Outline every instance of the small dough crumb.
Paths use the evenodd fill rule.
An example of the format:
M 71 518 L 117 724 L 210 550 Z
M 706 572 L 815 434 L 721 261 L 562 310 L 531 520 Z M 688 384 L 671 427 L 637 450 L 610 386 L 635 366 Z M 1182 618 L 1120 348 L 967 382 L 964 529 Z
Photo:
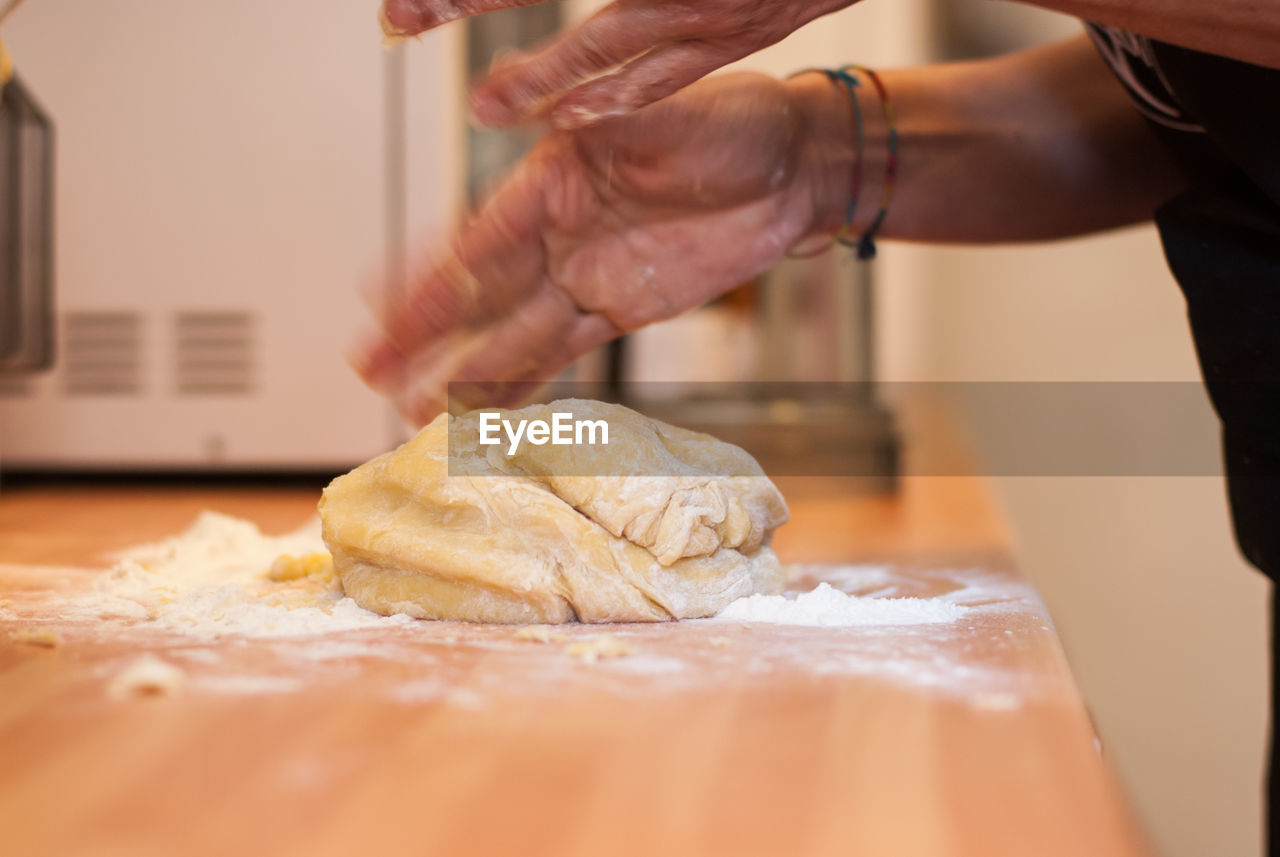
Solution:
M 731 638 L 723 636 L 717 636 L 709 638 L 709 642 L 712 647 L 719 648 L 723 648 L 731 646 L 732 642 Z
M 335 579 L 335 573 L 331 555 L 326 552 L 316 552 L 297 556 L 284 553 L 275 559 L 266 574 L 267 579 L 276 582 L 292 581 L 304 578 L 312 578 L 329 583 Z
M 567 645 L 565 651 L 570 655 L 579 658 L 588 663 L 593 663 L 600 659 L 607 658 L 623 657 L 633 654 L 634 650 L 630 644 L 611 635 L 600 635 Z
M 565 642 L 572 638 L 569 635 L 554 631 L 548 625 L 531 625 L 522 627 L 514 633 L 515 640 L 547 644 L 553 642 Z
M 46 627 L 37 627 L 35 628 L 17 630 L 10 634 L 10 640 L 17 643 L 48 648 L 58 647 L 62 642 L 62 637 L 55 631 Z
M 181 669 L 150 654 L 145 654 L 132 662 L 113 678 L 108 687 L 108 694 L 114 699 L 123 699 L 144 696 L 172 695 L 182 689 L 186 680 L 186 673 Z

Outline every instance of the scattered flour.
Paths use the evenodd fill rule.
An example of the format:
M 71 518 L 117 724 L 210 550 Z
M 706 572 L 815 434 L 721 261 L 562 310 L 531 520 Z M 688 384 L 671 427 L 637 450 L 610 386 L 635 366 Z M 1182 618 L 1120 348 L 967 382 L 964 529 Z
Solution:
M 352 629 L 401 625 L 415 621 L 404 615 L 385 617 L 360 608 L 328 576 L 302 577 L 286 580 L 271 580 L 273 564 L 283 555 L 304 557 L 325 551 L 317 521 L 283 536 L 264 536 L 253 523 L 214 512 L 203 512 L 185 532 L 156 543 L 139 546 L 117 554 L 117 564 L 94 581 L 92 592 L 62 605 L 61 617 L 82 619 L 115 618 L 143 622 L 157 628 L 207 640 L 230 634 L 248 637 L 298 637 Z
M 210 675 L 199 677 L 197 684 L 199 689 L 207 692 L 237 695 L 264 694 L 281 694 L 299 691 L 305 686 L 302 679 L 284 676 L 262 675 L 232 675 Z
M 910 625 L 953 622 L 964 616 L 970 608 L 936 599 L 861 597 L 845 594 L 824 581 L 812 590 L 790 598 L 786 595 L 754 595 L 734 601 L 717 614 L 716 619 L 789 625 L 826 626 Z
M 364 610 L 343 595 L 321 553 L 325 550 L 316 523 L 284 536 L 264 536 L 253 523 L 206 511 L 181 535 L 122 552 L 111 569 L 95 578 L 87 595 L 51 595 L 23 610 L 22 622 L 54 623 L 60 632 L 78 623 L 111 631 L 157 631 L 189 638 L 166 655 L 192 672 L 177 682 L 187 691 L 238 694 L 277 694 L 305 689 L 308 665 L 324 663 L 327 676 L 343 661 L 374 658 L 413 661 L 430 673 L 388 690 L 403 703 L 436 701 L 460 708 L 477 708 L 509 692 L 542 693 L 576 680 L 619 693 L 651 693 L 650 677 L 668 689 L 706 687 L 708 672 L 742 665 L 747 676 L 781 673 L 866 677 L 960 696 L 985 709 L 1010 710 L 1020 706 L 1030 686 L 999 655 L 1022 644 L 1022 633 L 1050 629 L 1042 603 L 1025 582 L 966 570 L 945 571 L 943 592 L 927 598 L 895 597 L 937 591 L 886 566 L 796 566 L 791 571 L 794 590 L 782 596 L 754 596 L 733 602 L 711 621 L 747 623 L 731 636 L 703 636 L 730 629 L 698 623 L 624 628 L 615 635 L 566 634 L 564 629 L 538 626 L 515 629 L 419 622 L 404 615 L 386 617 Z M 466 672 L 472 687 L 457 685 L 455 646 L 500 650 L 529 663 L 518 681 L 506 672 Z M 260 674 L 273 668 L 265 662 L 248 676 L 198 668 L 219 663 L 227 653 L 252 645 L 253 638 L 281 639 L 264 647 L 285 674 Z M 413 640 L 434 644 L 426 653 L 401 634 L 322 639 L 329 632 L 414 626 Z M 662 655 L 666 635 L 682 633 L 682 625 L 705 645 Z M 579 659 L 596 662 L 589 671 L 572 666 Z M 161 666 L 181 675 L 185 670 L 160 661 Z M 206 641 L 230 637 L 215 649 Z M 166 692 L 159 677 L 152 692 Z
M 490 702 L 487 695 L 470 688 L 454 686 L 441 680 L 428 678 L 411 681 L 398 685 L 392 692 L 392 697 L 401 703 L 410 704 L 426 702 L 442 702 L 453 707 L 468 710 L 480 710 L 488 706 Z
M 324 558 L 325 550 L 317 519 L 294 532 L 279 536 L 264 535 L 253 523 L 207 510 L 185 532 L 155 543 L 138 546 L 117 554 L 117 563 L 94 581 L 91 592 L 59 604 L 58 618 L 90 620 L 114 619 L 207 640 L 229 635 L 255 638 L 315 636 L 337 631 L 406 625 L 416 621 L 403 613 L 387 617 L 365 610 L 344 596 Z M 949 623 L 963 617 L 969 608 L 948 599 L 858 597 L 823 582 L 810 592 L 773 596 L 756 595 L 734 601 L 718 614 L 717 619 L 787 625 L 842 627 Z M 893 580 L 886 567 L 847 567 L 858 574 L 840 582 L 876 587 Z M 516 631 L 516 639 L 543 642 L 565 642 L 563 635 L 540 625 Z M 290 556 L 290 574 L 280 575 L 280 558 Z M 591 652 L 597 657 L 616 657 L 626 652 Z M 572 654 L 588 658 L 587 646 Z
M 186 681 L 186 674 L 183 670 L 149 653 L 137 658 L 116 675 L 108 685 L 107 690 L 109 696 L 116 699 L 125 699 L 142 696 L 171 695 L 181 690 Z

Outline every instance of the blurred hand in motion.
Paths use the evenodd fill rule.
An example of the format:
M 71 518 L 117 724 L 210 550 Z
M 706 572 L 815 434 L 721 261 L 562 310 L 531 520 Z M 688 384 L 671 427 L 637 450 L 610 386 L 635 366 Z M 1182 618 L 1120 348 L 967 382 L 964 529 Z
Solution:
M 572 27 L 533 53 L 503 58 L 473 89 L 470 108 L 478 121 L 491 126 L 505 126 L 549 113 L 552 126 L 564 129 L 582 127 L 607 117 L 623 115 L 669 95 L 715 70 L 778 41 L 813 19 L 852 4 L 855 0 L 615 0 L 586 21 Z M 543 0 L 384 0 L 383 25 L 389 36 L 417 35 L 454 19 L 517 6 L 533 5 Z
M 553 132 L 544 137 L 435 261 L 405 283 L 393 285 L 379 310 L 381 330 L 354 353 L 353 364 L 371 386 L 391 396 L 407 419 L 423 424 L 444 408 L 447 382 L 500 382 L 508 385 L 502 401 L 462 402 L 468 406 L 511 403 L 537 381 L 547 379 L 581 355 L 620 334 L 695 307 L 762 272 L 818 224 L 818 201 L 834 183 L 822 176 L 832 133 L 817 134 L 812 124 L 817 99 L 826 107 L 840 95 L 817 74 L 809 87 L 750 73 L 712 78 L 636 113 L 580 130 Z

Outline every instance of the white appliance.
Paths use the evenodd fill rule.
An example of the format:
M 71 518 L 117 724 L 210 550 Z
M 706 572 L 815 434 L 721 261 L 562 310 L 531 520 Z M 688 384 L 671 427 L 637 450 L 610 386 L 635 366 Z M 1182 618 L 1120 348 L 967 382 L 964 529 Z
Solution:
M 455 27 L 390 52 L 381 47 L 374 0 L 181 3 L 129 0 L 100 3 L 42 0 L 26 4 L 5 26 L 5 43 L 57 125 L 56 254 L 58 353 L 54 370 L 35 376 L 0 376 L 0 467 L 96 469 L 330 469 L 360 462 L 403 439 L 405 428 L 384 401 L 364 388 L 344 362 L 343 349 L 368 318 L 358 292 L 404 261 L 404 250 L 443 232 L 461 193 L 461 62 Z

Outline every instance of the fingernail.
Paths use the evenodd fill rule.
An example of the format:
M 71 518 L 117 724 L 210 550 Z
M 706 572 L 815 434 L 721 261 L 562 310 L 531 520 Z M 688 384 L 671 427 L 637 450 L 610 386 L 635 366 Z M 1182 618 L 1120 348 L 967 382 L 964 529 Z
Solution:
M 350 365 L 368 386 L 378 392 L 385 394 L 391 393 L 401 385 L 400 381 L 405 369 L 406 363 L 399 351 L 386 342 L 367 342 L 355 344 L 347 349 L 346 357 Z
M 461 13 L 455 4 L 430 0 L 384 0 L 380 16 L 384 33 L 388 39 L 401 40 L 405 37 L 416 35 L 459 17 Z
M 512 110 L 497 99 L 487 95 L 473 95 L 470 101 L 470 112 L 472 120 L 477 124 L 483 127 L 498 127 L 508 123 Z
M 401 29 L 390 20 L 387 13 L 386 6 L 379 7 L 378 19 L 383 35 L 383 47 L 390 48 L 404 41 L 409 32 Z

